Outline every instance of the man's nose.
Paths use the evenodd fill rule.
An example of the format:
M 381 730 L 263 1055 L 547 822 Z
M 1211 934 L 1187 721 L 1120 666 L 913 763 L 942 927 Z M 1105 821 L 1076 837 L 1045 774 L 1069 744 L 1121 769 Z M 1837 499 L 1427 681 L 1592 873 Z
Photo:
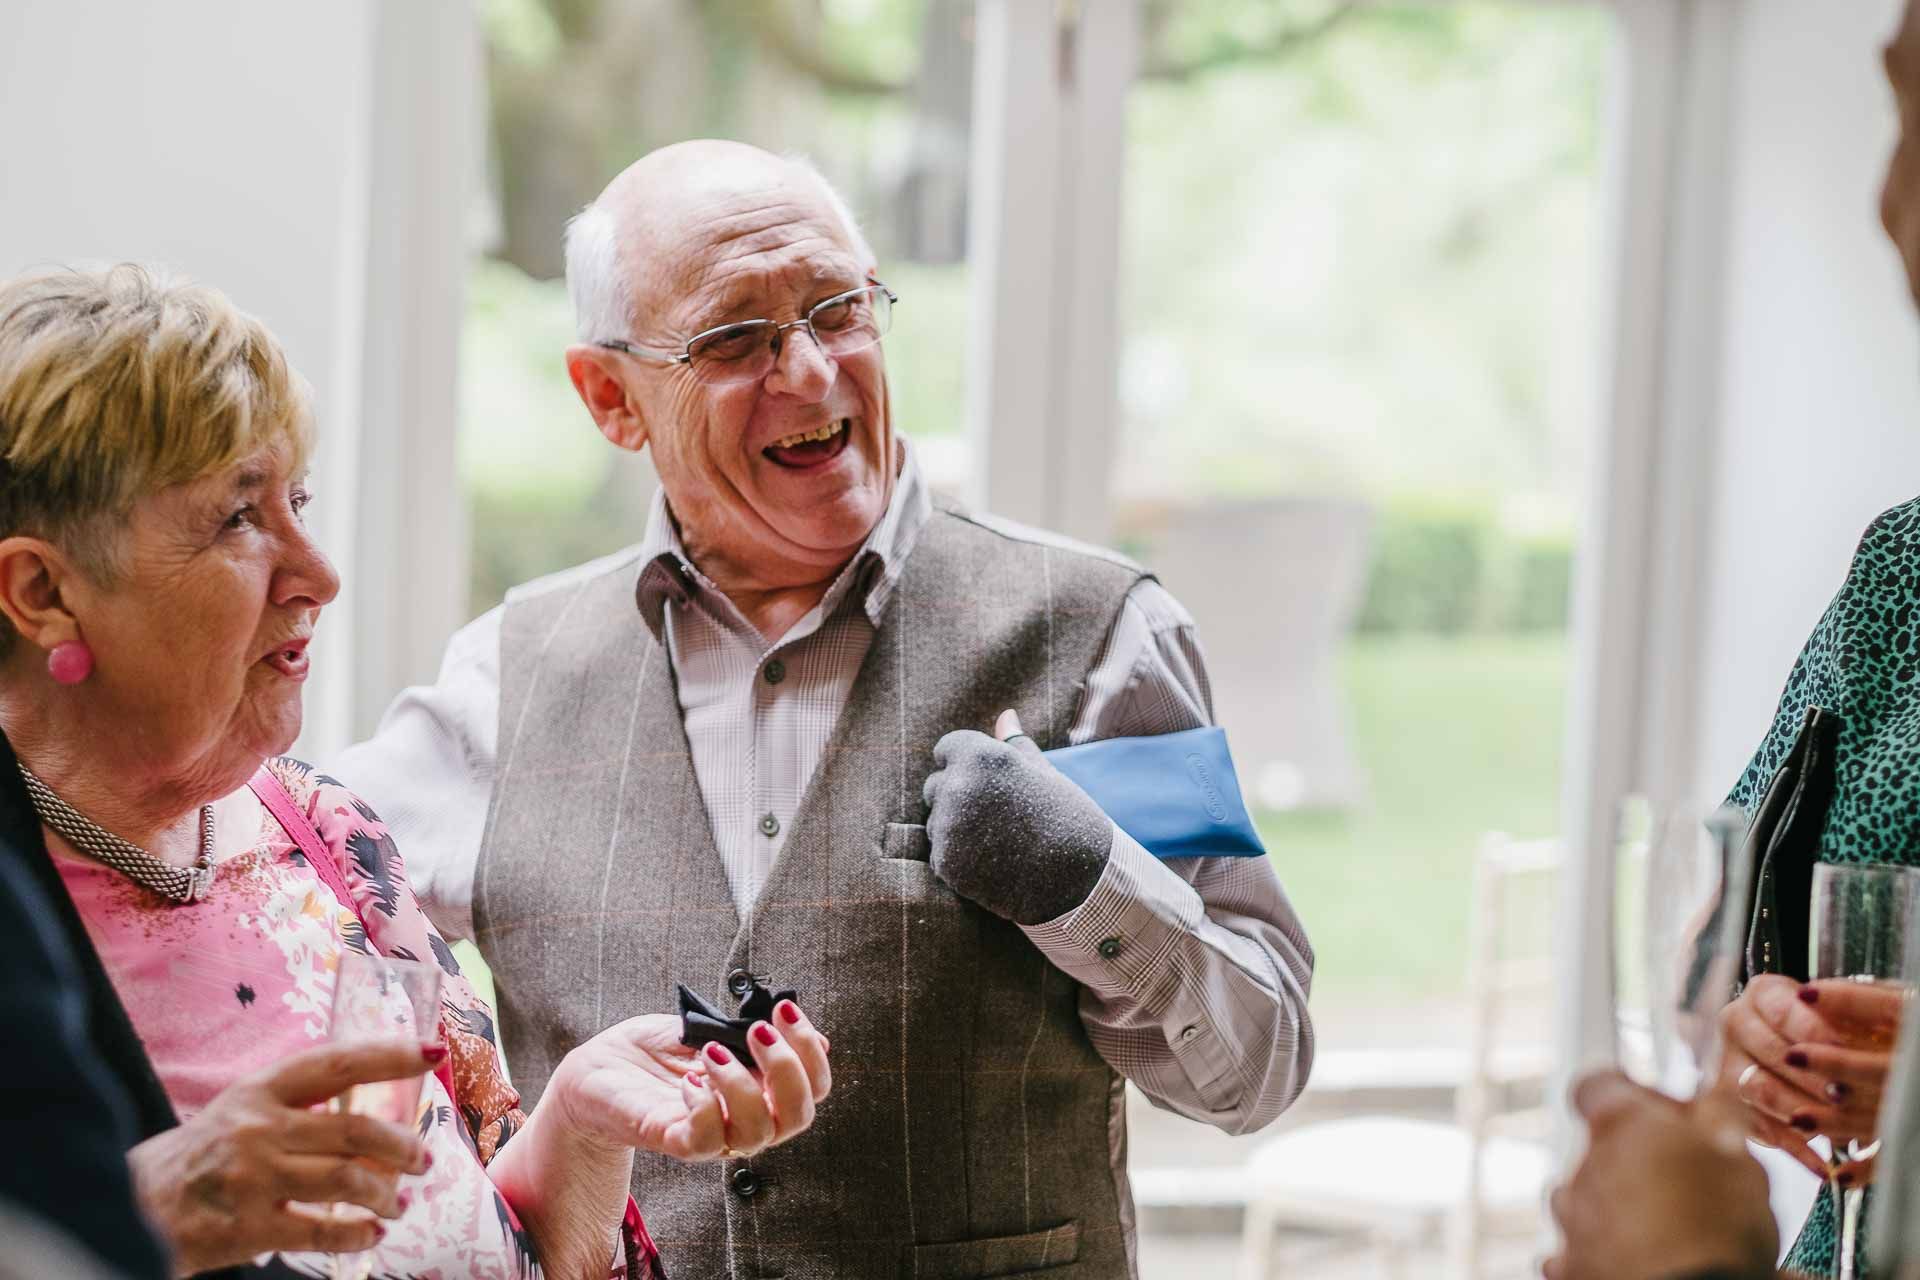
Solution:
M 784 331 L 772 372 L 768 375 L 768 388 L 775 392 L 813 401 L 823 398 L 831 387 L 835 376 L 835 363 L 820 346 L 809 329 L 803 325 Z

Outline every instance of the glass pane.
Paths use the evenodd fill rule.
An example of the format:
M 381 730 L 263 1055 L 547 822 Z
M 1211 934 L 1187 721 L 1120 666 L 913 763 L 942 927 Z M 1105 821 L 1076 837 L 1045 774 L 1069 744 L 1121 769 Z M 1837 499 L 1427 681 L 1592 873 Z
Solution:
M 1466 1085 L 1475 998 L 1468 981 L 1477 859 L 1501 866 L 1481 930 L 1518 984 L 1497 1006 L 1494 1062 L 1524 1079 L 1518 1099 L 1539 1088 L 1552 1033 L 1548 999 L 1569 593 L 1583 458 L 1598 406 L 1602 119 L 1614 27 L 1599 5 L 1488 3 L 1347 5 L 1314 0 L 1148 3 L 1144 70 L 1130 101 L 1123 280 L 1122 434 L 1114 471 L 1121 534 L 1197 615 L 1217 703 L 1279 875 L 1306 923 L 1318 956 L 1313 1005 L 1321 1044 L 1310 1105 L 1280 1128 L 1352 1113 L 1445 1122 Z M 1294 1220 L 1277 1238 L 1275 1274 L 1373 1276 L 1380 1262 L 1356 1242 Z M 1246 1150 L 1137 1108 L 1136 1169 L 1240 1161 Z M 1531 1238 L 1495 1248 L 1487 1275 L 1529 1275 Z M 1200 1241 L 1150 1238 L 1142 1260 L 1193 1260 Z M 1354 1155 L 1356 1176 L 1386 1177 L 1377 1153 Z M 1439 1273 L 1438 1245 L 1408 1273 Z M 1408 1170 L 1416 1181 L 1448 1178 L 1443 1169 Z
M 879 257 L 881 277 L 900 297 L 885 344 L 894 417 L 939 488 L 959 493 L 972 468 L 960 423 L 967 317 L 965 206 L 971 113 L 972 0 L 840 0 L 757 6 L 726 0 L 685 0 L 668 21 L 651 7 L 611 0 L 489 0 L 485 6 L 490 96 L 490 250 L 474 264 L 463 343 L 461 469 L 472 512 L 471 612 L 491 608 L 514 583 L 612 551 L 639 539 L 654 484 L 649 466 L 603 441 L 569 384 L 561 354 L 574 337 L 560 254 L 563 224 L 623 166 L 656 146 L 687 138 L 728 137 L 811 158 L 846 197 Z

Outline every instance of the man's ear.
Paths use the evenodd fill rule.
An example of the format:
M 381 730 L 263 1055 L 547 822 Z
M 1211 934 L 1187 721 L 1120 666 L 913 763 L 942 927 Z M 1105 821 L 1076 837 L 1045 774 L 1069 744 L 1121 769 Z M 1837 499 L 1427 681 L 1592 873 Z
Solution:
M 80 638 L 78 621 L 70 611 L 62 589 L 73 585 L 77 571 L 57 549 L 42 539 L 16 535 L 0 541 L 0 612 L 26 642 L 44 651 Z
M 568 373 L 577 393 L 604 436 L 619 448 L 638 453 L 646 446 L 648 436 L 644 415 L 639 405 L 629 394 L 618 362 L 624 358 L 618 353 L 597 346 L 578 344 L 567 348 L 565 356 Z

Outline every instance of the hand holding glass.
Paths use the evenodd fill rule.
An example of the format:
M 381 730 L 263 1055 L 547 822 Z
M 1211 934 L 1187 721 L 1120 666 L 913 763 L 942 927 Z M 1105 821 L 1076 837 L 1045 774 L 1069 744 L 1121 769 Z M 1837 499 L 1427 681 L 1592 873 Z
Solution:
M 336 1046 L 408 1040 L 424 1045 L 439 1041 L 441 970 L 435 965 L 343 950 L 336 978 L 329 1038 Z M 333 1100 L 334 1110 L 372 1116 L 411 1130 L 416 1125 L 425 1074 L 355 1086 Z M 366 1280 L 372 1265 L 368 1254 L 336 1255 L 333 1267 L 334 1280 Z M 336 1215 L 364 1211 L 335 1207 Z

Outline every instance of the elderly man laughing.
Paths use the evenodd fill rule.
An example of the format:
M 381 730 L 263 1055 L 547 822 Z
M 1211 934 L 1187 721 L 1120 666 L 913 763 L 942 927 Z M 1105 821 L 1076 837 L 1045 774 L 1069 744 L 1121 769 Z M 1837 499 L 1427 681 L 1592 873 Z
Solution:
M 561 1055 L 607 1023 L 672 998 L 680 981 L 729 1010 L 756 975 L 796 991 L 835 1045 L 836 1095 L 807 1136 L 712 1168 L 657 1162 L 635 1172 L 650 1230 L 677 1276 L 982 1277 L 1045 1269 L 1094 1278 L 1136 1273 L 1122 1083 L 1130 1079 L 1158 1105 L 1238 1134 L 1267 1125 L 1304 1086 L 1311 1059 L 1309 943 L 1266 859 L 1153 859 L 1039 756 L 1038 747 L 1184 730 L 1210 721 L 1209 692 L 1191 619 L 1154 580 L 1119 558 L 935 503 L 892 421 L 881 341 L 895 300 L 843 203 L 808 165 L 729 142 L 691 142 L 655 151 L 618 176 L 569 229 L 566 259 L 581 341 L 565 353 L 572 382 L 603 435 L 622 450 L 651 449 L 662 487 L 641 545 L 522 587 L 452 640 L 438 684 L 402 694 L 375 737 L 336 762 L 405 840 L 424 903 L 447 934 L 473 937 L 495 974 L 507 1052 L 520 1087 L 536 1098 Z M 980 732 L 1010 708 L 1032 738 L 1003 742 Z

